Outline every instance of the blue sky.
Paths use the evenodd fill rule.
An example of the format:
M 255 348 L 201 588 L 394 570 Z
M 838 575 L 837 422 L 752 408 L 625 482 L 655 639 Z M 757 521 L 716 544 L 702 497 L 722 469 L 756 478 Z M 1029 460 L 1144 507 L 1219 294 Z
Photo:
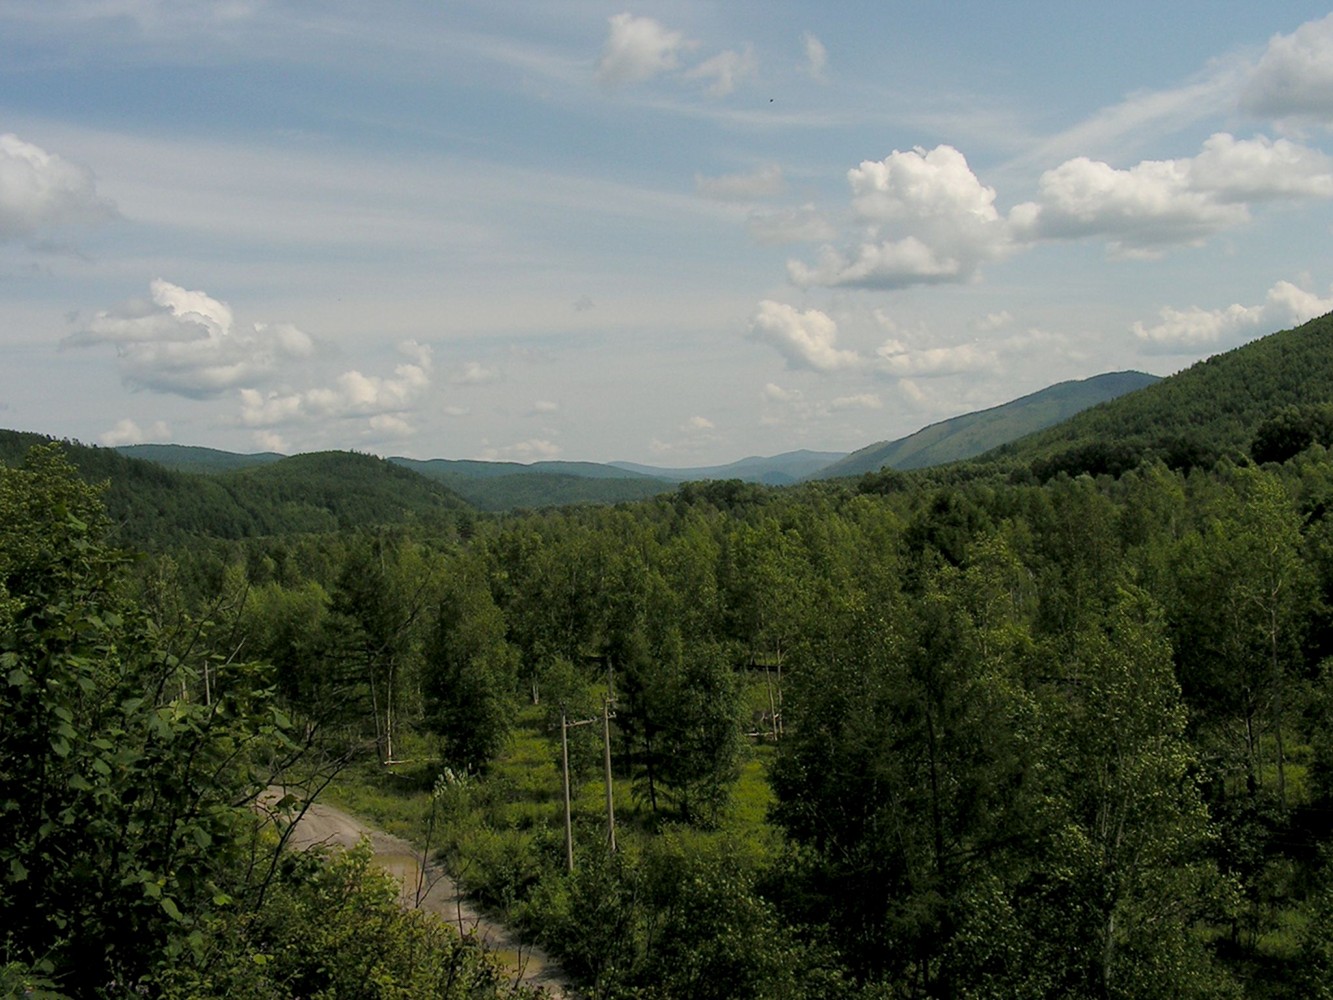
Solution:
M 821 3 L 383 2 L 370 5 L 324 0 L 0 0 L 0 425 L 108 444 L 169 441 L 245 451 L 344 448 L 417 457 L 618 460 L 689 467 L 802 448 L 847 451 L 1068 379 L 1131 368 L 1162 373 L 1333 309 L 1333 14 L 1316 3 Z

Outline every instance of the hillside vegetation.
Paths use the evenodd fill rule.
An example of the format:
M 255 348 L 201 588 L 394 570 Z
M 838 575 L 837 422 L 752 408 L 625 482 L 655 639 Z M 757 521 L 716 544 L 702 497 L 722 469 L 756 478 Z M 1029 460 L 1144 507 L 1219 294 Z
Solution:
M 589 503 L 617 503 L 643 499 L 673 490 L 674 483 L 594 463 L 535 463 L 530 466 L 510 463 L 392 458 L 392 462 L 442 483 L 478 509 L 492 512 Z
M 882 469 L 910 470 L 965 460 L 1044 428 L 1057 424 L 1086 409 L 1158 382 L 1159 377 L 1138 372 L 1119 372 L 1100 375 L 1084 380 L 1063 382 L 1001 405 L 938 422 L 901 439 L 873 444 L 819 470 L 811 478 L 825 479 L 857 475 Z
M 1176 454 L 1190 464 L 1224 455 L 1246 455 L 1260 422 L 1287 406 L 1333 402 L 1333 313 L 1289 330 L 1278 332 L 1201 362 L 1154 385 L 1083 412 L 1059 424 L 991 451 L 986 458 L 1027 464 L 1068 458 L 1075 465 L 1081 451 L 1095 456 L 1113 451 L 1115 465 L 1128 468 L 1150 454 L 1169 460 Z
M 375 457 L 347 452 L 312 453 L 210 474 L 175 471 L 155 462 L 131 458 L 113 449 L 92 447 L 69 441 L 59 443 L 66 456 L 87 482 L 107 484 L 102 499 L 123 544 L 156 549 L 204 538 L 231 540 L 270 535 L 335 531 L 414 522 L 448 532 L 460 516 L 466 518 L 469 505 L 447 487 Z M 0 462 L 16 467 L 31 446 L 51 441 L 42 435 L 0 430 Z

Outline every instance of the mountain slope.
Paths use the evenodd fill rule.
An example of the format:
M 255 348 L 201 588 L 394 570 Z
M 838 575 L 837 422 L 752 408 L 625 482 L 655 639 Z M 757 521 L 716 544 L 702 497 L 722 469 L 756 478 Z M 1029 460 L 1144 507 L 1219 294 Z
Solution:
M 1140 372 L 1127 371 L 1103 374 L 1086 379 L 1062 382 L 998 406 L 962 415 L 934 424 L 901 439 L 870 445 L 818 471 L 811 478 L 823 479 L 857 475 L 887 467 L 902 470 L 917 469 L 967 459 L 1034 432 L 1059 423 L 1088 408 L 1157 383 L 1160 377 Z
M 1299 404 L 1333 402 L 1333 316 L 1332 312 L 1289 330 L 1277 332 L 1200 362 L 1146 389 L 1079 413 L 1064 422 L 1005 445 L 984 458 L 1031 462 L 1111 443 L 1128 451 L 1146 452 L 1184 446 L 1217 454 L 1247 454 L 1257 426 L 1282 407 Z

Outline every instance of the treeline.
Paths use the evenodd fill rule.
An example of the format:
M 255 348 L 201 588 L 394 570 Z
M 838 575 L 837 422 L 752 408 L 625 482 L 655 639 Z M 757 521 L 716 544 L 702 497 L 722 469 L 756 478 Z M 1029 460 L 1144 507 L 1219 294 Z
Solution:
M 1321 995 L 1332 975 L 1333 873 L 1327 853 L 1333 831 L 1333 619 L 1333 463 L 1318 443 L 1278 467 L 1228 461 L 1186 471 L 1151 461 L 1112 477 L 1058 475 L 1043 485 L 976 470 L 952 484 L 902 474 L 784 491 L 738 483 L 695 484 L 642 504 L 478 520 L 465 540 L 410 529 L 249 542 L 227 553 L 184 553 L 144 574 L 145 604 L 178 591 L 153 573 L 212 582 L 219 656 L 236 647 L 272 664 L 284 707 L 375 746 L 380 761 L 429 744 L 464 791 L 442 793 L 475 824 L 451 843 L 451 858 L 473 888 L 561 955 L 598 996 L 1194 997 Z M 593 851 L 569 874 L 554 815 L 514 824 L 500 802 L 514 786 L 497 782 L 523 711 L 595 716 L 614 693 L 613 769 L 635 798 L 618 856 Z M 771 804 L 758 826 L 735 819 L 758 760 Z M 598 782 L 599 730 L 583 728 L 572 751 L 577 779 Z
M 104 485 L 101 497 L 111 519 L 113 540 L 125 547 L 157 552 L 209 543 L 258 537 L 337 532 L 390 524 L 412 524 L 441 536 L 466 527 L 472 515 L 468 504 L 445 486 L 385 460 L 351 452 L 311 453 L 212 474 L 177 471 L 156 463 L 122 455 L 117 450 L 64 441 L 57 444 L 85 481 Z M 0 464 L 18 466 L 31 447 L 55 443 L 42 435 L 0 430 Z

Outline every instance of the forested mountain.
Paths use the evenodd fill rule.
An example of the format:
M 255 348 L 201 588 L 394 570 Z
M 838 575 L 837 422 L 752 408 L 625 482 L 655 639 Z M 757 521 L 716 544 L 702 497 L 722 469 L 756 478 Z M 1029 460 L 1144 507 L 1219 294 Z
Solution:
M 588 477 L 547 472 L 476 478 L 468 477 L 440 479 L 468 502 L 481 510 L 495 512 L 544 508 L 578 504 L 613 504 L 644 499 L 673 491 L 677 485 L 649 477 L 622 478 L 616 477 Z
M 676 484 L 665 480 L 596 463 L 564 462 L 539 462 L 528 465 L 516 463 L 461 460 L 418 460 L 396 457 L 389 460 L 444 484 L 477 508 L 489 511 L 528 509 L 586 503 L 616 503 L 642 499 L 673 490 Z
M 1144 457 L 1156 455 L 1173 464 L 1189 465 L 1224 455 L 1247 455 L 1259 424 L 1287 407 L 1333 402 L 1333 314 L 1327 314 L 1294 329 L 1278 332 L 1200 362 L 1143 390 L 1084 411 L 1062 423 L 991 451 L 985 458 L 1027 464 L 1043 463 L 1046 470 L 1080 471 L 1080 463 L 1093 472 L 1131 468 Z
M 780 485 L 793 483 L 827 463 L 841 457 L 841 453 L 819 453 L 802 451 L 767 458 L 753 457 L 723 466 L 691 469 L 669 469 L 623 463 L 606 464 L 589 462 L 540 461 L 529 464 L 470 460 L 392 458 L 388 461 L 441 483 L 481 510 L 500 511 L 590 503 L 615 503 L 638 500 L 670 491 L 686 480 L 731 479 Z M 178 471 L 218 474 L 279 462 L 283 457 L 272 453 L 244 455 L 204 448 L 173 445 L 137 445 L 117 448 L 122 454 L 151 461 Z
M 266 462 L 223 473 L 204 474 L 175 471 L 154 462 L 128 457 L 115 449 L 86 446 L 75 442 L 60 442 L 68 458 L 88 482 L 107 483 L 103 501 L 123 544 L 159 549 L 195 538 L 231 539 L 305 532 L 318 532 L 414 522 L 448 530 L 470 506 L 447 487 L 375 457 L 345 452 L 314 453 Z M 51 440 L 32 433 L 0 431 L 0 463 L 18 465 L 30 447 Z
M 1059 423 L 1088 408 L 1156 383 L 1160 377 L 1128 371 L 1104 374 L 1081 380 L 1063 382 L 995 407 L 966 414 L 933 424 L 904 438 L 867 446 L 815 472 L 811 478 L 827 479 L 878 471 L 882 468 L 909 470 L 968 459 L 1034 432 Z

